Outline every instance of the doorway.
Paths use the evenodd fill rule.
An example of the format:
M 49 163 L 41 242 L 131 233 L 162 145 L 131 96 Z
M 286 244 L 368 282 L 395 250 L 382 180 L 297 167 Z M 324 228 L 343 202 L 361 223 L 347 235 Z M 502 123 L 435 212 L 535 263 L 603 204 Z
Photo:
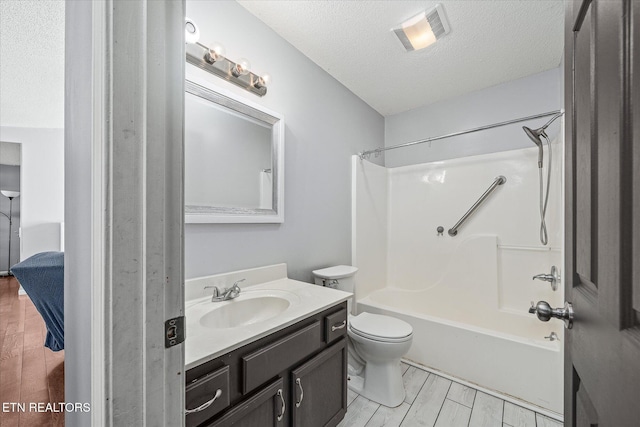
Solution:
M 20 261 L 20 236 L 19 232 L 20 226 L 20 194 L 21 144 L 8 142 L 0 142 L 0 263 L 0 276 L 11 276 L 10 267 Z

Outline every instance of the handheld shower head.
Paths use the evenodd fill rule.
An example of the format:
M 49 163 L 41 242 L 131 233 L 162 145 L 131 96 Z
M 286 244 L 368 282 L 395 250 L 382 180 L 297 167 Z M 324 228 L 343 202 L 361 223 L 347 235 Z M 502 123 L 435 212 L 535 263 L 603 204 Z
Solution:
M 543 245 L 548 244 L 548 237 L 545 219 L 549 194 L 552 159 L 552 151 L 550 141 L 545 131 L 548 126 L 555 120 L 563 115 L 563 112 L 558 112 L 543 126 L 537 129 L 532 129 L 523 125 L 523 130 L 531 140 L 535 143 L 538 148 L 538 170 L 540 189 L 540 240 Z M 546 196 L 543 196 L 544 192 L 543 175 L 542 169 L 543 165 L 543 145 L 542 138 L 546 139 L 548 150 L 547 185 L 546 186 Z
M 528 127 L 524 126 L 523 125 L 523 129 L 529 138 L 535 143 L 539 150 L 538 155 L 538 167 L 542 169 L 543 157 L 543 146 L 542 141 L 540 137 L 546 135 L 544 128 L 541 128 L 533 130 Z
M 535 143 L 539 150 L 538 159 L 538 167 L 542 169 L 543 153 L 543 145 L 541 137 L 544 137 L 548 142 L 548 137 L 545 131 L 546 129 L 551 123 L 564 114 L 563 112 L 559 112 L 553 116 L 546 124 L 541 127 L 537 129 L 530 129 L 529 127 L 523 126 L 523 129 L 529 138 Z

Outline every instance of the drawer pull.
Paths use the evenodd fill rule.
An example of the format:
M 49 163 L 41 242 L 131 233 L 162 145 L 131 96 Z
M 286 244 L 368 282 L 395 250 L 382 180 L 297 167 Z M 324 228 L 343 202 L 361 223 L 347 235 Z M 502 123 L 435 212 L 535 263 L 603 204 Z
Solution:
M 285 413 L 286 407 L 285 401 L 283 397 L 283 394 L 282 389 L 278 389 L 277 394 L 280 398 L 282 403 L 282 407 L 280 415 L 278 415 L 277 420 L 277 421 L 281 421 L 283 418 Z
M 334 325 L 331 327 L 331 331 L 334 332 L 339 329 L 343 329 L 346 325 L 346 320 L 345 320 L 338 326 Z
M 301 379 L 299 378 L 296 379 L 296 384 L 297 384 L 300 390 L 300 397 L 298 401 L 296 403 L 296 408 L 300 407 L 304 397 L 304 391 L 301 383 Z
M 222 390 L 218 389 L 212 399 L 193 409 L 185 409 L 185 414 L 189 414 L 198 412 L 202 411 L 206 409 L 214 403 L 214 401 L 222 395 Z

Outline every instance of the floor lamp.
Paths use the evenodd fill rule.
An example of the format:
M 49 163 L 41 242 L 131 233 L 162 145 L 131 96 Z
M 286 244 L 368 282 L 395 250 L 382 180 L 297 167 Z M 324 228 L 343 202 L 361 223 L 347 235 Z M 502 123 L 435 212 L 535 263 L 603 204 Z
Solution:
M 20 192 L 17 191 L 1 190 L 0 191 L 1 194 L 9 199 L 10 203 L 9 211 L 9 215 L 2 212 L 1 213 L 8 218 L 9 222 L 9 230 L 8 253 L 7 272 L 7 276 L 11 275 L 10 269 L 11 265 L 11 251 L 12 229 L 12 205 L 13 199 L 20 196 Z

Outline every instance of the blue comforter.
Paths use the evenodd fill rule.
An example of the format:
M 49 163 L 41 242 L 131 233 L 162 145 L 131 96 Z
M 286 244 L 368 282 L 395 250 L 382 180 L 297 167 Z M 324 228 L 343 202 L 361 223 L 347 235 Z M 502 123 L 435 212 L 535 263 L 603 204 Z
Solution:
M 20 283 L 45 321 L 47 333 L 44 345 L 54 351 L 64 350 L 64 252 L 43 252 L 35 255 L 13 266 L 11 271 Z

